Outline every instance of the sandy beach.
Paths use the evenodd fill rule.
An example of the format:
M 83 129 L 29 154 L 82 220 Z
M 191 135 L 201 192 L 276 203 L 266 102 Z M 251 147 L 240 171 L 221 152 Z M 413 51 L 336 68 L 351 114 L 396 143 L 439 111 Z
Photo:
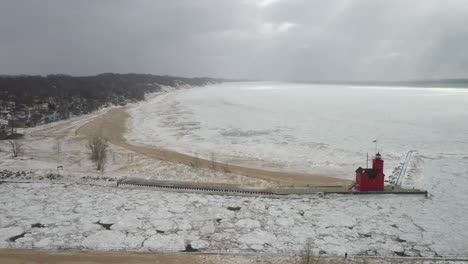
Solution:
M 349 185 L 351 181 L 325 176 L 327 175 L 313 175 L 297 173 L 289 173 L 265 170 L 260 169 L 228 164 L 199 158 L 169 150 L 155 147 L 138 146 L 128 143 L 124 136 L 127 130 L 127 122 L 130 117 L 126 107 L 113 109 L 83 125 L 76 131 L 77 135 L 82 136 L 102 135 L 107 138 L 113 144 L 152 158 L 193 166 L 227 172 L 255 178 L 274 182 L 281 185 L 310 186 L 336 186 Z
M 145 252 L 110 252 L 88 251 L 52 251 L 16 250 L 0 250 L 0 263 L 5 264 L 21 264 L 25 263 L 32 264 L 95 264 L 99 263 L 106 264 L 125 264 L 129 263 L 140 264 L 184 264 L 188 263 L 193 264 L 215 264 L 219 263 L 230 264 L 287 264 L 304 263 L 299 257 L 262 256 L 220 255 L 193 253 L 167 253 Z M 330 264 L 353 263 L 371 263 L 375 264 L 392 263 L 427 263 L 428 260 L 432 263 L 439 263 L 434 259 L 427 260 L 421 259 L 387 258 L 381 257 L 359 258 L 329 257 L 312 257 L 311 262 L 319 264 L 325 263 Z M 440 259 L 440 262 L 446 262 Z
M 22 250 L 0 250 L 0 263 L 5 264 L 21 264 L 25 263 L 32 264 L 78 264 L 76 263 L 85 264 L 107 263 L 110 264 L 125 264 L 129 263 L 140 264 L 144 264 L 148 263 L 155 264 L 181 264 L 190 263 L 194 264 L 239 263 L 248 264 L 252 263 L 275 264 L 282 264 L 291 263 L 291 259 L 287 257 L 266 257 L 244 256 L 211 255 L 201 254 L 165 253 L 131 252 L 116 252 L 62 251 L 44 251 Z M 330 259 L 325 263 L 340 263 L 340 261 Z

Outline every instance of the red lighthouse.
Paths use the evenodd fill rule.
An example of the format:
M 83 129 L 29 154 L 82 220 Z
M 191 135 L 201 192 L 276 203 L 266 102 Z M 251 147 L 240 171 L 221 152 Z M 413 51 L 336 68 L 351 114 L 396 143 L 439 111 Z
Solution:
M 373 158 L 372 168 L 368 168 L 364 169 L 360 167 L 356 170 L 356 180 L 355 187 L 361 191 L 384 191 L 384 177 L 383 168 L 384 162 L 381 157 L 380 153 L 377 153 L 374 159 Z

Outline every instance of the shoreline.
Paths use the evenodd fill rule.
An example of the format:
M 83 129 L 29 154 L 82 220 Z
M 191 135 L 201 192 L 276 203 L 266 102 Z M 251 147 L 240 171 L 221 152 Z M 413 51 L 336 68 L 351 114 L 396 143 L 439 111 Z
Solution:
M 141 264 L 151 263 L 172 264 L 186 263 L 201 264 L 227 263 L 236 263 L 240 260 L 244 263 L 257 263 L 258 260 L 262 260 L 266 264 L 283 264 L 288 263 L 295 257 L 287 256 L 269 256 L 227 255 L 218 255 L 199 252 L 191 253 L 169 252 L 149 252 L 127 251 L 96 251 L 88 250 L 84 251 L 78 250 L 45 250 L 23 249 L 0 249 L 0 262 L 3 264 L 11 264 L 30 263 L 35 264 L 58 263 L 67 263 L 74 264 L 78 263 L 89 264 L 103 263 L 116 264 L 138 263 Z
M 301 255 L 283 255 L 275 254 L 267 255 L 245 254 L 218 254 L 198 252 L 149 252 L 127 251 L 105 251 L 59 250 L 11 249 L 0 249 L 0 262 L 6 264 L 15 264 L 26 263 L 37 264 L 56 263 L 85 264 L 108 263 L 120 263 L 124 264 L 129 263 L 137 263 L 141 264 L 152 263 L 176 264 L 183 263 L 205 264 L 224 263 L 253 263 L 276 264 L 299 263 L 301 259 Z M 450 261 L 462 262 L 467 260 L 462 258 L 426 257 L 408 257 L 364 256 L 350 256 L 346 258 L 343 256 L 322 256 L 312 255 L 311 260 L 315 263 L 332 263 L 336 264 L 345 263 L 424 263 L 429 260 L 435 263 Z
M 174 151 L 155 147 L 138 146 L 128 143 L 124 136 L 127 131 L 127 122 L 130 117 L 127 111 L 128 107 L 120 107 L 111 109 L 98 117 L 94 118 L 77 129 L 76 135 L 81 136 L 88 136 L 101 135 L 105 137 L 113 144 L 146 156 L 151 158 L 202 168 L 211 169 L 274 182 L 281 185 L 318 186 L 344 186 L 350 184 L 352 181 L 321 175 L 317 175 L 287 172 L 279 172 L 228 164 L 220 162 L 214 162 L 210 160 L 192 156 Z

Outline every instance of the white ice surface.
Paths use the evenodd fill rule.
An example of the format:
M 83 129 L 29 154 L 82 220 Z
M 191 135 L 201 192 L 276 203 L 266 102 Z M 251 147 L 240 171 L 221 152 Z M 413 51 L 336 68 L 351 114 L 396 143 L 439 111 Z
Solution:
M 251 83 L 230 83 L 168 93 L 140 104 L 131 110 L 130 130 L 127 138 L 137 144 L 158 146 L 210 158 L 213 152 L 217 159 L 252 166 L 281 170 L 326 174 L 351 179 L 356 166 L 364 166 L 366 153 L 373 153 L 375 145 L 371 142 L 378 138 L 378 150 L 382 152 L 385 160 L 385 173 L 390 177 L 398 174 L 407 151 L 416 150 L 409 164 L 407 176 L 402 180 L 404 187 L 427 189 L 431 195 L 430 200 L 411 197 L 388 197 L 362 198 L 363 200 L 372 199 L 374 203 L 366 203 L 375 210 L 365 212 L 367 219 L 362 229 L 363 233 L 378 229 L 382 236 L 401 232 L 400 238 L 422 246 L 430 244 L 432 249 L 440 253 L 467 253 L 468 233 L 464 231 L 468 228 L 468 174 L 468 89 L 395 87 L 372 87 L 255 82 Z M 362 224 L 356 215 L 363 210 L 361 203 L 345 205 L 341 198 L 330 203 L 338 203 L 339 209 L 335 211 L 329 203 L 319 203 L 320 210 L 316 212 L 306 211 L 304 216 L 315 216 L 316 226 L 303 229 L 327 231 L 329 226 L 340 226 L 346 235 L 355 236 L 355 229 L 351 226 Z M 284 219 L 285 211 L 269 207 L 268 214 L 277 221 L 275 227 L 289 227 L 293 220 L 295 226 L 299 225 L 296 219 Z M 335 245 L 331 250 L 341 251 L 347 245 L 339 234 L 331 233 L 319 243 L 324 247 Z M 380 248 L 384 240 L 363 236 L 360 240 L 367 240 L 371 252 L 373 246 Z M 293 228 L 295 239 L 302 240 L 302 228 Z M 401 244 L 392 244 L 386 248 L 391 251 L 401 251 Z M 382 224 L 391 226 L 392 221 L 397 228 L 381 228 Z M 400 215 L 401 219 L 397 221 L 392 220 L 393 214 Z
M 436 253 L 442 255 L 467 254 L 468 242 L 465 223 L 467 199 L 452 202 L 460 209 L 456 212 L 440 205 L 449 201 L 437 192 L 434 197 L 381 195 L 377 196 L 342 196 L 310 197 L 299 199 L 279 199 L 175 193 L 147 190 L 123 189 L 101 186 L 83 186 L 78 184 L 26 183 L 2 183 L 0 187 L 2 206 L 0 210 L 0 247 L 29 248 L 84 248 L 88 249 L 162 251 L 183 249 L 186 244 L 190 243 L 207 251 L 249 251 L 294 253 L 301 249 L 308 237 L 314 241 L 314 252 L 324 251 L 333 254 L 372 252 L 371 254 L 390 255 L 400 252 L 410 255 L 432 256 Z M 12 242 L 8 239 L 24 232 L 25 236 Z M 112 224 L 109 231 L 96 222 Z M 240 211 L 229 211 L 228 207 L 240 206 Z M 42 223 L 44 227 L 31 227 L 35 223 Z
M 365 165 L 367 152 L 373 155 L 374 149 L 373 139 L 378 139 L 378 148 L 384 155 L 387 176 L 397 167 L 408 150 L 414 149 L 423 155 L 434 157 L 440 153 L 460 155 L 468 153 L 468 89 L 391 87 L 368 87 L 337 85 L 322 85 L 283 83 L 252 82 L 248 83 L 228 83 L 175 91 L 151 98 L 131 109 L 130 129 L 127 138 L 137 144 L 163 147 L 208 158 L 213 154 L 217 159 L 245 165 L 271 169 L 325 174 L 345 178 L 352 178 L 354 169 Z

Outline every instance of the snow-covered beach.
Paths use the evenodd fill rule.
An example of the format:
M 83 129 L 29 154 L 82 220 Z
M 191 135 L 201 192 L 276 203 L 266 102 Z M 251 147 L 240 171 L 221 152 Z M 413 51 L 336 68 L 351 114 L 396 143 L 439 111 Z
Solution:
M 131 107 L 128 138 L 131 143 L 166 148 L 207 158 L 214 152 L 218 160 L 281 171 L 323 171 L 347 179 L 352 179 L 355 167 L 365 165 L 365 154 L 374 150 L 373 139 L 377 138 L 384 157 L 387 177 L 398 174 L 407 151 L 413 149 L 417 151 L 410 160 L 403 183 L 408 188 L 421 188 L 429 191 L 430 197 L 385 195 L 379 196 L 313 196 L 300 199 L 275 199 L 164 192 L 155 190 L 117 188 L 114 181 L 127 177 L 140 177 L 148 179 L 247 184 L 257 186 L 271 186 L 267 182 L 149 158 L 113 144 L 106 172 L 93 172 L 92 164 L 86 159 L 85 139 L 75 135 L 77 129 L 99 115 L 82 118 L 59 126 L 31 131 L 24 141 L 29 145 L 22 158 L 11 158 L 8 153 L 2 152 L 1 168 L 13 171 L 28 170 L 32 175 L 8 179 L 0 185 L 2 204 L 0 211 L 0 246 L 4 248 L 65 248 L 113 250 L 160 251 L 183 250 L 187 244 L 205 252 L 296 253 L 303 248 L 306 239 L 312 239 L 314 252 L 340 255 L 346 252 L 351 254 L 427 256 L 467 255 L 468 241 L 466 218 L 468 210 L 468 154 L 467 127 L 463 120 L 467 119 L 468 92 L 458 89 L 444 89 L 365 87 L 330 87 L 342 97 L 330 96 L 324 87 L 313 89 L 291 83 L 291 90 L 284 92 L 284 84 L 242 83 L 181 90 L 167 92 Z M 57 154 L 55 137 L 60 137 L 62 152 Z M 380 97 L 385 107 L 371 104 Z M 61 175 L 60 179 L 46 178 L 52 174 Z M 295 91 L 306 94 L 298 97 L 291 95 Z

